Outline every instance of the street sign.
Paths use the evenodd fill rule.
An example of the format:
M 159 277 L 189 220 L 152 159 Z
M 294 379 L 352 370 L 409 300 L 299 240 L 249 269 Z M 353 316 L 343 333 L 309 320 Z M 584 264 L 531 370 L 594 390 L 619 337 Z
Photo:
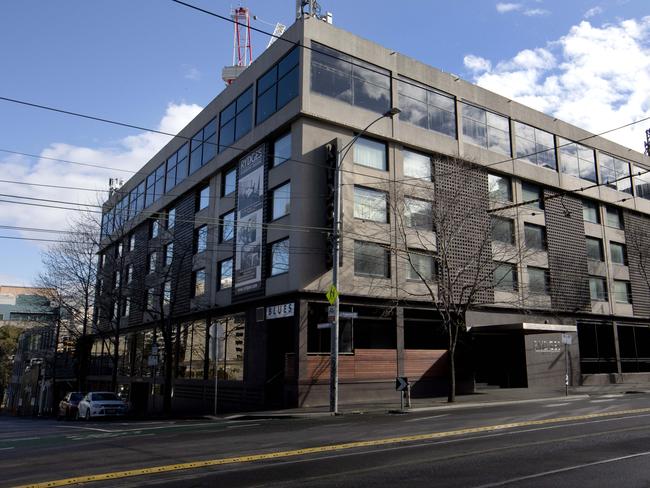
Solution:
M 409 385 L 408 378 L 406 377 L 396 377 L 396 391 L 406 391 Z
M 326 297 L 330 305 L 334 305 L 335 302 L 339 295 L 339 293 L 336 287 L 332 284 L 326 293 Z
M 328 318 L 330 321 L 334 321 L 336 316 L 336 307 L 334 306 L 329 306 L 328 309 Z
M 572 338 L 571 334 L 563 333 L 561 337 L 561 340 L 562 344 L 571 345 L 572 343 Z
M 332 325 L 331 322 L 326 322 L 328 323 L 321 323 L 317 324 L 317 329 L 324 329 L 331 328 Z
M 353 319 L 358 318 L 358 313 L 356 312 L 344 312 L 340 311 L 339 313 L 339 317 L 343 319 Z

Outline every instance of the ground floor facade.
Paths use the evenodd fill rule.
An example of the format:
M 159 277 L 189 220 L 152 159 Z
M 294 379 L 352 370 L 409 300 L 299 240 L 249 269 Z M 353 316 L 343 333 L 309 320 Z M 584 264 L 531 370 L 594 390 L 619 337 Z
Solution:
M 212 413 L 215 407 L 215 383 L 219 412 L 325 405 L 329 402 L 330 330 L 322 326 L 328 322 L 326 299 L 314 294 L 293 294 L 248 302 L 190 316 L 175 323 L 173 351 L 165 351 L 159 332 L 152 324 L 123 330 L 118 339 L 117 392 L 130 401 L 136 414 L 162 410 L 164 384 L 162 368 L 164 354 L 173 356 L 172 406 L 174 411 L 186 413 Z M 467 316 L 468 330 L 460 336 L 456 358 L 459 393 L 471 393 L 482 387 L 560 389 L 568 382 L 570 386 L 618 383 L 638 383 L 650 381 L 649 324 L 618 321 L 610 317 L 601 319 L 539 314 L 521 314 L 495 309 L 471 311 Z M 399 376 L 409 378 L 412 397 L 446 396 L 449 363 L 446 333 L 434 310 L 421 305 L 392 303 L 385 300 L 362 298 L 344 298 L 340 309 L 347 317 L 341 319 L 339 373 L 341 404 L 399 401 L 394 379 Z M 97 336 L 92 351 L 88 389 L 110 389 L 115 346 L 114 336 Z M 218 335 L 217 346 L 210 339 L 211 332 Z

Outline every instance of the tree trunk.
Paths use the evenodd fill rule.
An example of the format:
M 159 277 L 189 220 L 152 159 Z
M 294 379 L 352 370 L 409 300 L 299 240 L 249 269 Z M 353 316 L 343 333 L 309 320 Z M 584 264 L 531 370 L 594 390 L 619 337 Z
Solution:
M 455 359 L 455 347 L 451 346 L 448 352 L 449 366 L 449 373 L 448 396 L 448 402 L 451 403 L 455 402 L 456 398 L 456 382 Z
M 172 378 L 173 360 L 173 356 L 171 353 L 172 345 L 172 341 L 169 341 L 165 348 L 164 376 L 163 407 L 163 413 L 166 415 L 170 415 L 172 410 Z

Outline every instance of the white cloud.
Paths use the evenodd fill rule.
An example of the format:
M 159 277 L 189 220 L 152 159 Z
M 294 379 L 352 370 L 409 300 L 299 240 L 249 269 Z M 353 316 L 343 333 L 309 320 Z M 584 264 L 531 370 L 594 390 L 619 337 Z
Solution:
M 76 146 L 62 142 L 54 142 L 40 152 L 39 156 L 100 165 L 105 168 L 95 168 L 42 159 L 35 160 L 21 156 L 11 155 L 4 157 L 0 156 L 0 172 L 4 179 L 17 181 L 107 190 L 109 177 L 118 177 L 128 181 L 133 173 L 103 169 L 113 168 L 131 171 L 137 171 L 170 140 L 169 136 L 147 132 L 142 132 L 99 147 L 86 147 Z M 15 226 L 65 229 L 70 217 L 74 212 L 35 206 L 17 205 L 2 203 L 3 214 L 2 223 Z M 80 203 L 96 204 L 106 198 L 107 193 L 18 185 L 0 182 L 0 193 L 10 194 Z M 200 112 L 201 107 L 195 104 L 169 103 L 157 129 L 164 132 L 177 133 Z M 23 236 L 53 239 L 57 235 L 24 233 Z M 53 203 L 42 202 L 47 205 L 57 205 Z
M 475 72 L 481 72 L 490 71 L 492 66 L 490 61 L 484 58 L 478 56 L 472 55 L 468 55 L 464 57 L 464 65 L 469 69 Z
M 523 12 L 523 15 L 531 17 L 534 16 L 543 16 L 551 14 L 548 10 L 537 8 L 534 9 L 528 9 Z
M 474 72 L 474 81 L 484 87 L 595 133 L 601 132 L 637 120 L 650 116 L 650 16 L 635 20 L 625 20 L 618 23 L 596 27 L 585 21 L 572 27 L 566 35 L 542 48 L 521 50 L 513 59 L 498 61 L 492 70 L 476 71 L 471 63 L 465 65 Z M 610 133 L 606 137 L 641 152 L 647 124 L 638 124 L 630 128 Z M 470 55 L 464 59 L 482 58 Z
M 186 65 L 184 65 L 185 71 L 184 78 L 190 80 L 197 81 L 201 79 L 202 75 L 201 71 L 194 67 Z
M 594 6 L 596 7 L 591 8 L 585 12 L 584 17 L 587 19 L 599 15 L 603 13 L 603 9 L 599 6 Z
M 496 9 L 498 13 L 503 14 L 503 13 L 507 13 L 519 10 L 522 8 L 522 4 L 518 3 L 497 3 L 496 5 Z

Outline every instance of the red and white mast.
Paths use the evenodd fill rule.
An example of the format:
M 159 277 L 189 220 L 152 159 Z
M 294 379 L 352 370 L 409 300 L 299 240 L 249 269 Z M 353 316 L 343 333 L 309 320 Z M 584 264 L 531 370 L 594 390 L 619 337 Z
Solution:
M 231 84 L 252 61 L 252 48 L 250 22 L 250 12 L 248 8 L 239 6 L 231 11 L 231 17 L 234 22 L 234 30 L 233 53 L 232 66 L 224 67 L 222 71 L 222 78 L 227 84 Z

